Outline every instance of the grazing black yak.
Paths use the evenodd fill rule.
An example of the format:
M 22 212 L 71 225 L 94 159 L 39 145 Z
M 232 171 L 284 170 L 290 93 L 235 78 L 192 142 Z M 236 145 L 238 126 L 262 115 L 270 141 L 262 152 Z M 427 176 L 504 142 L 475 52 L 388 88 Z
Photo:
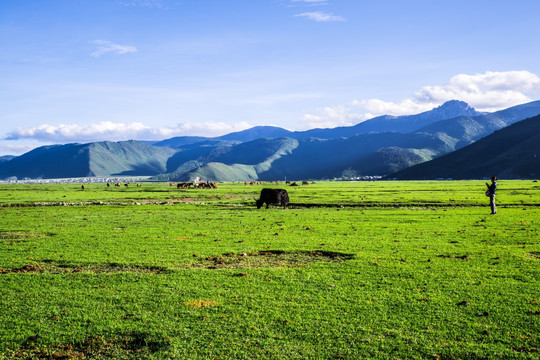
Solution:
M 261 190 L 260 199 L 256 201 L 257 209 L 260 209 L 265 202 L 266 204 L 266 208 L 268 208 L 270 204 L 276 204 L 280 203 L 285 209 L 289 202 L 289 197 L 287 191 L 283 189 L 275 189 L 265 188 Z

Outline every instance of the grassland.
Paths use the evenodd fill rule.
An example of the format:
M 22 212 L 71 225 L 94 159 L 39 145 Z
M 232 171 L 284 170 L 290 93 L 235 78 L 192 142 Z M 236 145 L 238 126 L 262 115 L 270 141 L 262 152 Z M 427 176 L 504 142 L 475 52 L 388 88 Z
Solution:
M 0 194 L 0 359 L 140 358 L 145 359 L 331 359 L 335 358 L 426 359 L 536 359 L 540 357 L 540 185 L 531 181 L 500 181 L 497 198 L 499 213 L 491 217 L 483 181 L 446 182 L 369 182 L 347 183 L 324 182 L 288 188 L 292 204 L 286 211 L 278 207 L 257 210 L 253 204 L 262 186 L 219 184 L 218 189 L 180 190 L 167 184 L 142 183 L 142 187 L 107 188 L 104 184 L 87 184 L 84 192 L 79 184 L 1 184 Z

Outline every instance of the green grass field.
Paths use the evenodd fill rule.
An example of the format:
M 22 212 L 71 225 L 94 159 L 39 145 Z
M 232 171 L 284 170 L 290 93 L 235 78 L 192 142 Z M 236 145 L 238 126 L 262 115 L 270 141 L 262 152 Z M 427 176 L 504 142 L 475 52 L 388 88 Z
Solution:
M 162 183 L 143 183 L 141 187 L 106 188 L 104 184 L 68 184 L 0 184 L 0 359 L 170 359 L 502 359 L 539 359 L 540 353 L 540 182 L 499 180 L 498 215 L 491 216 L 484 181 L 422 182 L 324 182 L 289 188 L 290 208 L 255 209 L 254 200 L 264 185 L 218 184 L 218 189 L 181 190 Z

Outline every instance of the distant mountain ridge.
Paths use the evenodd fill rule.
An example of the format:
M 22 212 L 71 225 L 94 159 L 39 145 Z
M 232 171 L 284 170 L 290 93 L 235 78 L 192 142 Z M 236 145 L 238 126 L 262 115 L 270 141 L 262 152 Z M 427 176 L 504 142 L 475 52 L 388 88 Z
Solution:
M 407 133 L 414 132 L 423 127 L 442 120 L 454 118 L 461 116 L 477 116 L 483 114 L 470 107 L 466 102 L 455 100 L 451 100 L 436 108 L 416 115 L 392 116 L 388 115 L 380 116 L 360 123 L 350 127 L 340 127 L 332 129 L 315 129 L 306 131 L 300 133 L 313 137 L 325 138 L 350 137 L 355 135 L 373 132 L 398 132 Z
M 479 113 L 462 101 L 450 101 L 430 111 L 415 115 L 378 117 L 353 126 L 328 129 L 315 129 L 295 132 L 272 126 L 260 126 L 214 138 L 198 137 L 177 137 L 153 143 L 135 141 L 119 142 L 103 142 L 46 146 L 0 163 L 0 179 L 85 177 L 90 176 L 100 177 L 150 175 L 157 181 L 189 181 L 198 178 L 214 181 L 274 180 L 279 179 L 329 179 L 352 175 L 387 175 L 417 164 L 425 162 L 455 151 L 520 120 L 540 114 L 540 100 L 492 113 Z
M 475 116 L 483 114 L 470 107 L 467 103 L 455 100 L 451 100 L 434 109 L 415 115 L 393 116 L 387 115 L 381 116 L 365 121 L 353 126 L 340 127 L 324 129 L 313 129 L 302 131 L 290 131 L 279 127 L 271 126 L 258 126 L 245 130 L 231 133 L 218 137 L 211 138 L 196 136 L 192 137 L 188 136 L 176 137 L 158 142 L 153 144 L 157 146 L 166 146 L 175 148 L 204 141 L 218 141 L 222 140 L 246 142 L 262 138 L 272 138 L 287 137 L 295 139 L 300 139 L 313 137 L 323 139 L 348 138 L 356 135 L 373 132 L 413 132 L 422 127 L 435 122 L 460 116 Z

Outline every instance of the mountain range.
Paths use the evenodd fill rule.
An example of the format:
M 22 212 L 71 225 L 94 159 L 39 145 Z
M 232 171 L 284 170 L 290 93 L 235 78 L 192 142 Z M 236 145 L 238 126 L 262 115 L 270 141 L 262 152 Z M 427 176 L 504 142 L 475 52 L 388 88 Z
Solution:
M 464 102 L 455 100 L 451 100 L 436 108 L 416 115 L 394 116 L 387 115 L 376 117 L 353 126 L 319 129 L 320 128 L 303 131 L 290 131 L 282 128 L 271 126 L 258 126 L 245 130 L 228 134 L 218 137 L 210 138 L 197 136 L 193 137 L 188 136 L 176 137 L 155 143 L 156 146 L 166 146 L 175 148 L 204 141 L 217 141 L 222 140 L 231 141 L 246 142 L 262 138 L 275 138 L 286 137 L 296 139 L 310 138 L 310 137 L 322 139 L 348 138 L 357 135 L 373 132 L 377 133 L 384 132 L 395 132 L 410 133 L 430 124 L 446 119 L 450 119 L 462 116 L 474 116 L 483 115 Z M 540 106 L 538 103 L 534 108 Z
M 259 126 L 218 137 L 199 137 L 183 136 L 152 143 L 135 141 L 56 145 L 40 147 L 18 157 L 4 157 L 0 162 L 0 179 L 49 178 L 81 177 L 94 176 L 99 177 L 149 175 L 156 181 L 190 181 L 197 178 L 213 181 L 234 181 L 292 179 L 321 179 L 368 175 L 389 175 L 417 164 L 424 163 L 468 146 L 496 131 L 520 121 L 540 114 L 540 100 L 491 113 L 480 113 L 462 101 L 452 100 L 434 109 L 420 114 L 403 116 L 380 116 L 352 126 L 302 131 L 293 131 L 271 126 Z M 529 176 L 521 171 L 514 176 Z M 415 173 L 415 178 L 423 178 L 422 174 Z

